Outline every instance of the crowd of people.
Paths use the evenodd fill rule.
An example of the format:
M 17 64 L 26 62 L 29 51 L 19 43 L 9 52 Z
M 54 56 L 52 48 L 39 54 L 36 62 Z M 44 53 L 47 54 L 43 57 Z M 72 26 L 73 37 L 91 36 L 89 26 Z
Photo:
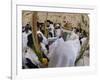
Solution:
M 30 24 L 26 24 L 26 26 L 23 26 L 22 29 L 22 66 L 23 70 L 25 68 L 37 68 L 54 67 L 64 67 L 75 66 L 75 61 L 78 56 L 79 56 L 81 47 L 82 46 L 85 44 L 88 38 L 88 35 L 85 30 L 83 30 L 80 28 L 74 27 L 76 28 L 72 28 L 69 30 L 67 30 L 62 27 L 60 23 L 53 23 L 52 21 L 48 20 L 46 21 L 47 25 L 46 26 L 44 29 L 45 24 L 43 23 L 41 23 L 37 22 L 37 29 L 36 34 L 37 34 L 36 36 L 38 37 L 38 41 L 40 46 L 41 53 L 43 58 L 42 59 L 42 63 L 39 59 L 39 58 L 36 53 L 34 49 L 35 49 L 33 45 L 34 45 L 33 39 L 34 37 L 32 35 L 32 28 Z M 46 28 L 47 32 L 48 35 L 46 37 L 45 34 L 45 28 Z

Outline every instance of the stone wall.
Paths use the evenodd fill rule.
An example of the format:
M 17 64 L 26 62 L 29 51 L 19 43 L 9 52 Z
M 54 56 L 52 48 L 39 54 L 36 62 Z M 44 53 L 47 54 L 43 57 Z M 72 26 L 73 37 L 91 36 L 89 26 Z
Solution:
M 45 23 L 43 22 L 46 20 L 50 20 L 54 22 L 55 23 L 61 23 L 61 24 L 63 27 L 65 23 L 68 22 L 72 24 L 72 27 L 80 27 L 81 25 L 82 28 L 87 30 L 88 32 L 89 28 L 89 19 L 88 14 L 76 13 L 64 13 L 50 12 L 38 12 L 37 16 L 38 14 L 37 18 L 38 16 L 38 21 L 41 22 Z M 30 11 L 23 11 L 22 14 L 22 26 L 24 26 L 28 23 L 32 24 L 32 12 Z M 78 23 L 82 24 L 79 26 Z M 85 24 L 86 22 L 86 26 Z

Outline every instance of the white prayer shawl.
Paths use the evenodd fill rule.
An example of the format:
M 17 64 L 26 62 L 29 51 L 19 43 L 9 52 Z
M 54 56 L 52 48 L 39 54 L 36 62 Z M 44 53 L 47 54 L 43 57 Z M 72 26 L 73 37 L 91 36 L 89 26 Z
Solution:
M 43 41 L 40 43 L 41 49 L 44 53 L 46 56 L 47 54 L 47 50 L 45 46 L 48 44 L 48 40 L 47 39 L 40 30 L 36 32 L 38 33 L 36 34 L 41 34 L 42 38 L 43 36 Z
M 79 54 L 80 50 L 80 48 L 81 48 L 79 39 L 74 39 L 76 40 L 69 40 L 64 43 L 66 43 L 70 45 L 71 45 L 72 49 L 74 50 L 76 58 Z
M 22 50 L 24 53 L 27 48 L 27 46 L 28 38 L 27 40 L 28 35 L 32 33 L 29 29 L 28 33 L 24 32 L 22 34 Z
M 77 35 L 74 31 L 73 29 L 73 31 L 62 29 L 62 31 L 68 33 L 67 38 L 66 36 L 66 40 L 72 40 L 79 39 L 79 32 Z
M 28 38 L 27 40 L 28 35 L 32 33 L 29 29 L 29 32 L 28 33 L 24 32 L 22 34 L 22 63 L 24 67 L 25 65 L 25 61 L 26 63 L 25 57 L 25 53 L 26 55 L 25 51 L 27 50 L 27 46 Z
M 45 44 L 41 43 L 40 42 L 41 49 L 44 53 L 47 57 L 47 50 L 45 46 Z
M 49 64 L 48 66 L 51 67 L 57 67 L 58 64 L 56 63 L 60 62 L 57 60 L 61 58 L 59 58 L 59 52 L 57 55 L 56 49 L 59 43 L 63 44 L 64 42 L 65 41 L 61 38 L 59 39 L 57 39 L 54 43 L 49 46 L 49 51 L 48 58 L 50 59 Z M 60 45 L 59 44 L 59 46 L 60 46 Z
M 41 35 L 43 38 L 42 44 L 43 42 L 46 46 L 48 44 L 48 40 L 47 39 L 43 34 L 41 31 L 37 31 L 37 34 L 41 34 Z
M 49 67 L 63 67 L 70 66 L 74 66 L 75 61 L 78 54 L 78 51 L 80 47 L 79 40 L 74 40 L 76 41 L 70 40 L 65 42 L 61 39 L 55 42 L 55 43 L 51 45 L 52 48 L 49 54 L 49 60 L 50 58 Z M 77 44 L 78 42 L 78 46 Z
M 25 53 L 25 58 L 27 58 L 31 60 L 33 64 L 38 65 L 40 64 L 40 62 L 36 54 L 32 49 L 28 48 L 26 55 Z
M 66 42 L 69 42 L 70 44 L 72 43 L 73 44 L 73 48 L 76 53 L 75 53 L 76 57 L 79 55 L 79 52 L 80 52 L 80 41 L 79 41 L 79 35 L 72 31 L 70 36 L 69 36 L 69 39 Z M 70 42 L 71 42 L 71 43 Z
M 25 52 L 22 51 L 22 65 L 25 66 L 26 61 L 25 56 Z
M 61 38 L 58 39 L 53 43 L 49 46 L 49 51 L 48 58 L 50 58 L 54 52 L 56 47 L 57 47 L 57 46 L 59 42 L 62 43 L 65 41 Z
M 24 51 L 24 50 L 27 46 L 27 40 L 28 42 L 27 37 L 27 36 L 26 32 L 23 32 L 22 35 L 22 51 Z
M 72 30 L 71 35 L 69 38 L 69 40 L 72 40 L 79 39 L 79 37 L 76 33 L 75 35 L 75 31 L 74 33 Z

